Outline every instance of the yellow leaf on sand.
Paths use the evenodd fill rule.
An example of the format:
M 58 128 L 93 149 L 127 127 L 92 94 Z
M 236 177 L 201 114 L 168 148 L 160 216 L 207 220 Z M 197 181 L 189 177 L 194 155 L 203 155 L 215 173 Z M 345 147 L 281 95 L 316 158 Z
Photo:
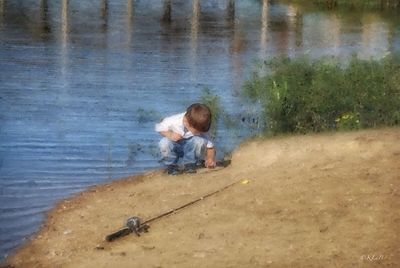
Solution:
M 241 184 L 248 184 L 250 181 L 246 179 L 244 180 L 243 181 L 242 179 Z

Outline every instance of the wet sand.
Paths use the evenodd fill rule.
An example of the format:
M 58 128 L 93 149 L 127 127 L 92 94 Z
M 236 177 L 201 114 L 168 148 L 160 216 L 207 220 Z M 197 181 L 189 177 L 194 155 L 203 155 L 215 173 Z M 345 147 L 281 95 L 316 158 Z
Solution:
M 234 152 L 231 166 L 221 170 L 174 176 L 169 176 L 157 171 L 95 187 L 62 202 L 50 211 L 41 230 L 13 255 L 5 261 L 13 267 L 260 267 L 400 267 L 400 250 L 398 246 L 400 227 L 400 128 L 383 129 L 344 133 L 282 137 L 247 141 Z M 149 232 L 140 236 L 130 235 L 110 243 L 103 241 L 106 235 L 122 226 L 128 217 L 135 215 L 147 220 L 237 181 L 238 183 L 189 207 L 151 223 Z

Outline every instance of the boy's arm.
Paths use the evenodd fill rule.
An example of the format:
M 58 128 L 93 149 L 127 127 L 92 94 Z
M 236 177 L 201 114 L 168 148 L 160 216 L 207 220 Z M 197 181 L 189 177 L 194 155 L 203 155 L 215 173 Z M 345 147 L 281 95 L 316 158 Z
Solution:
M 216 162 L 215 158 L 216 152 L 215 148 L 211 147 L 213 148 L 207 148 L 206 150 L 205 163 L 205 167 L 210 168 L 214 168 L 216 166 Z
M 175 132 L 169 130 L 167 131 L 159 131 L 160 134 L 165 137 L 173 141 L 178 141 L 182 139 L 183 138 L 182 135 L 179 134 Z
M 173 116 L 167 117 L 162 120 L 161 122 L 156 124 L 155 127 L 155 131 L 159 133 L 163 136 L 173 141 L 178 141 L 182 139 L 183 137 L 180 133 L 179 135 L 179 130 L 175 131 L 174 131 L 173 127 L 176 122 L 174 121 L 178 120 L 175 118 L 180 115 L 175 115 Z

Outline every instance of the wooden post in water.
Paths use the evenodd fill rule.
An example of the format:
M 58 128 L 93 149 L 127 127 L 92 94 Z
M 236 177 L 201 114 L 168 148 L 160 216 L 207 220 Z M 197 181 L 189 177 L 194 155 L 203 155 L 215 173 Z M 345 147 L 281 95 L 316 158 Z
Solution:
M 41 0 L 40 3 L 40 9 L 39 7 L 40 13 L 40 19 L 43 20 L 47 20 L 48 6 L 48 1 L 46 0 Z
M 380 3 L 382 11 L 383 9 L 394 8 L 398 8 L 400 5 L 400 0 L 381 0 Z
M 48 15 L 48 0 L 41 0 L 40 7 L 40 33 L 41 35 L 45 35 L 51 32 Z
M 6 6 L 5 1 L 6 0 L 0 0 L 0 29 L 4 28 L 3 27 L 4 15 L 5 4 Z
M 337 0 L 326 0 L 326 5 L 328 9 L 332 9 L 336 7 L 337 5 Z
M 267 53 L 268 35 L 268 21 L 269 15 L 269 0 L 263 0 L 262 6 L 261 23 L 261 29 L 260 34 L 261 32 L 260 39 L 260 56 L 263 60 L 265 58 Z
M 61 40 L 62 46 L 64 49 L 67 45 L 68 37 L 68 8 L 69 0 L 62 0 L 61 22 Z
M 127 0 L 126 9 L 127 7 L 127 21 L 132 21 L 133 17 L 134 10 L 133 1 L 134 0 Z
M 195 80 L 197 73 L 197 60 L 198 44 L 198 40 L 200 17 L 200 13 L 201 9 L 200 4 L 200 0 L 192 0 L 192 9 L 191 28 L 190 41 L 191 49 L 190 54 L 191 52 L 192 68 L 192 72 L 191 77 L 194 81 Z
M 232 9 L 227 12 L 227 20 L 231 35 L 230 38 L 229 57 L 231 61 L 232 71 L 232 80 L 233 91 L 238 94 L 240 94 L 243 75 L 243 71 L 244 63 L 240 53 L 246 49 L 247 43 L 239 23 L 235 18 L 234 3 L 232 3 L 228 9 Z
M 295 40 L 295 46 L 298 47 L 302 47 L 303 45 L 303 11 L 299 10 L 296 15 L 295 22 L 294 22 Z
M 197 48 L 197 43 L 199 27 L 200 11 L 200 0 L 193 0 L 192 3 L 192 9 L 191 28 L 191 38 L 192 48 L 195 47 Z
M 230 21 L 235 19 L 235 0 L 230 0 L 228 1 L 227 14 L 228 20 L 230 20 Z
M 108 27 L 108 0 L 102 0 L 101 7 L 101 17 L 103 22 L 102 24 L 102 28 L 103 32 L 106 32 Z
M 198 33 L 199 29 L 200 9 L 200 0 L 193 0 L 192 3 L 192 9 L 191 28 L 191 43 L 192 51 L 197 49 Z
M 127 43 L 127 47 L 130 48 L 132 44 L 133 29 L 132 24 L 133 26 L 133 21 L 134 11 L 133 0 L 127 0 L 126 9 L 126 25 Z
M 171 22 L 171 12 L 172 14 L 171 5 L 171 0 L 165 0 L 164 3 L 164 11 L 162 19 L 162 21 L 167 22 Z
M 60 91 L 56 103 L 59 107 L 64 107 L 70 100 L 68 92 L 69 86 L 68 72 L 69 58 L 68 50 L 69 34 L 69 19 L 68 21 L 69 13 L 69 0 L 62 0 L 61 3 L 61 15 L 60 13 L 61 22 L 59 34 L 60 34 L 60 50 L 59 69 L 60 73 L 58 82 L 60 86 Z M 60 137 L 64 137 L 66 132 L 65 125 L 62 120 L 56 120 L 57 122 L 58 135 L 60 135 Z

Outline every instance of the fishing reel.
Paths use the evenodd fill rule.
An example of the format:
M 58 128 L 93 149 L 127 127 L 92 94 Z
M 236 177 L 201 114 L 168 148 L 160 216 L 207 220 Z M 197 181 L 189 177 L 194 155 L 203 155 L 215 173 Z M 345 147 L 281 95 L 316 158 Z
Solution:
M 120 237 L 125 236 L 131 233 L 135 233 L 139 238 L 141 232 L 147 232 L 150 227 L 150 226 L 144 223 L 142 223 L 142 221 L 139 217 L 135 216 L 128 218 L 127 223 L 126 221 L 126 226 L 119 230 L 113 233 L 106 236 L 106 241 L 110 242 Z

